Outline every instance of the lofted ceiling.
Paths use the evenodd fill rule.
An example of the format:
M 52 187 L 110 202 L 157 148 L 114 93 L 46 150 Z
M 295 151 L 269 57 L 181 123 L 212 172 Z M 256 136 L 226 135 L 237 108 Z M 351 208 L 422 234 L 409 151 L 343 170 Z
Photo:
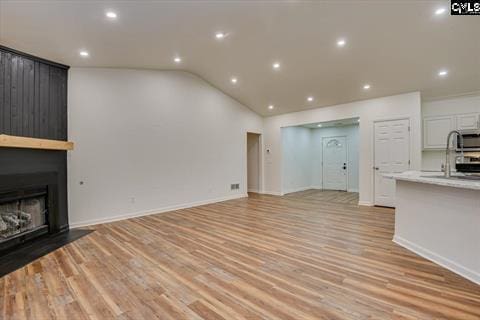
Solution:
M 12 1 L 0 0 L 0 44 L 75 67 L 106 67 L 172 69 L 184 70 L 196 74 L 260 114 L 265 116 L 420 90 L 424 99 L 430 99 L 480 91 L 480 16 L 450 16 L 448 9 L 450 1 L 304 1 L 74 1 Z M 109 19 L 104 14 L 110 10 L 117 14 L 117 19 Z M 439 7 L 447 8 L 446 14 L 438 15 L 434 14 Z M 226 37 L 217 40 L 215 33 L 220 31 L 226 33 Z M 442 77 L 437 74 L 442 69 L 448 70 L 447 76 Z M 90 52 L 88 57 L 79 56 L 81 49 Z M 342 48 L 336 44 L 340 38 L 346 42 Z M 277 61 L 281 66 L 275 71 L 271 65 Z M 173 61 L 176 56 L 183 58 L 180 64 Z M 236 85 L 231 82 L 232 76 L 238 79 Z M 368 90 L 362 89 L 365 84 L 372 86 Z M 307 101 L 308 96 L 314 97 L 313 101 Z

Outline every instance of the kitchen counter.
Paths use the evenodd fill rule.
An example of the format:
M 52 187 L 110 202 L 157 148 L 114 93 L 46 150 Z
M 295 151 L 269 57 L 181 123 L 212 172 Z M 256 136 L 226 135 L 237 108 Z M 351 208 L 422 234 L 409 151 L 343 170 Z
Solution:
M 398 180 L 407 181 L 445 186 L 449 187 L 469 189 L 476 190 L 480 190 L 480 179 L 476 180 L 461 179 L 465 175 L 452 173 L 452 178 L 443 178 L 443 172 L 433 172 L 411 171 L 407 171 L 407 172 L 395 174 L 384 174 L 384 176 L 388 178 L 392 178 Z
M 390 174 L 384 175 L 396 180 L 396 194 L 395 227 L 394 242 L 480 285 L 480 180 L 466 180 L 454 178 L 449 179 L 441 177 L 442 173 L 438 172 L 419 172 L 411 171 L 400 174 Z

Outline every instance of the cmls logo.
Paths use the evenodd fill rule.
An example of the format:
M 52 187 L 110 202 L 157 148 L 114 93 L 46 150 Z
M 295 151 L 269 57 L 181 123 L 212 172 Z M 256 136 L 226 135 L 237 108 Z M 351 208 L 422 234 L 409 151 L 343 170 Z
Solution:
M 451 0 L 451 15 L 480 15 L 480 0 L 469 0 L 459 1 Z

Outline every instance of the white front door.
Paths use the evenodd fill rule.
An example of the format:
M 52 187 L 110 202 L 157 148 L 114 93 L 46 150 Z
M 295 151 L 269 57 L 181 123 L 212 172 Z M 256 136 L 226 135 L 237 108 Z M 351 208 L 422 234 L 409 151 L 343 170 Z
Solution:
M 323 138 L 323 148 L 322 152 L 323 156 L 323 188 L 326 189 L 347 191 L 347 154 L 346 137 L 330 137 L 328 138 Z
M 395 180 L 383 177 L 383 173 L 400 173 L 408 170 L 410 165 L 410 144 L 409 121 L 407 118 L 402 120 L 398 120 L 375 122 L 374 130 L 375 140 L 374 150 L 375 150 L 374 168 L 375 172 L 375 205 L 391 207 L 395 207 Z

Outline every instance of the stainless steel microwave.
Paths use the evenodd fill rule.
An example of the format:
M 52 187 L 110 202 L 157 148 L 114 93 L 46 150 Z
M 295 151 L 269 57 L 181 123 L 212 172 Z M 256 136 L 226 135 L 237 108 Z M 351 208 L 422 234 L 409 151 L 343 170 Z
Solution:
M 472 151 L 479 152 L 480 150 L 480 131 L 479 129 L 476 129 L 472 130 L 463 130 L 459 132 L 461 133 L 463 140 L 463 150 L 466 152 Z M 456 142 L 456 149 L 457 151 L 461 151 L 461 139 L 457 137 Z

